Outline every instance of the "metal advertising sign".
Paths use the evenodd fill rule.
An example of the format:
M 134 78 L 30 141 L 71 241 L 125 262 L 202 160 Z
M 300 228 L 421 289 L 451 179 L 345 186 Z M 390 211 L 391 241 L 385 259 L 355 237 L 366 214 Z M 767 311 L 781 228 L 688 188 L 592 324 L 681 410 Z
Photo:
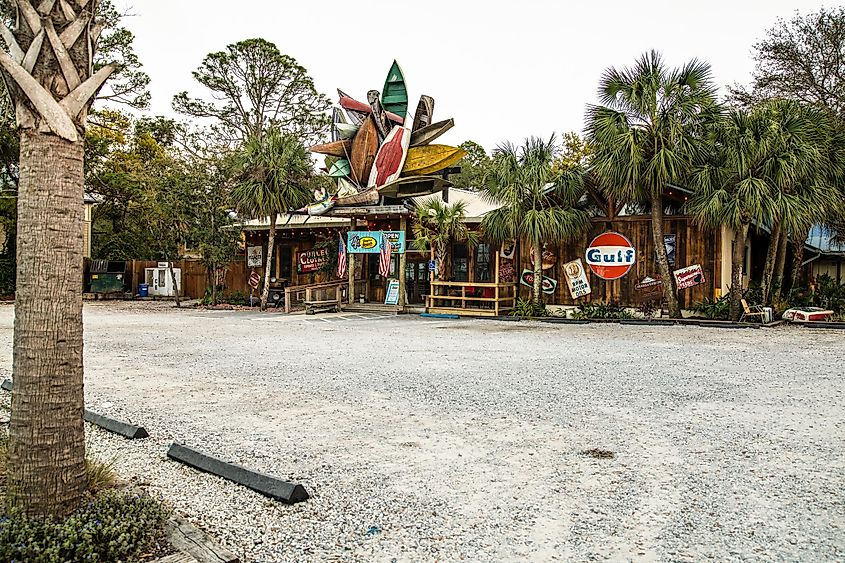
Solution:
M 567 280 L 570 293 L 573 299 L 583 297 L 591 293 L 591 289 L 588 278 L 584 269 L 581 258 L 568 262 L 563 265 L 563 270 Z
M 510 239 L 503 242 L 501 246 L 500 252 L 500 256 L 507 259 L 513 259 L 515 254 L 517 244 L 514 239 Z
M 542 291 L 546 294 L 553 294 L 558 284 L 557 280 L 544 276 L 543 275 L 542 284 Z M 528 286 L 533 288 L 534 282 L 534 272 L 525 268 L 522 273 L 520 279 L 521 284 Z
M 390 279 L 388 282 L 384 304 L 394 305 L 398 304 L 399 296 L 399 280 L 395 279 Z
M 329 261 L 329 252 L 328 248 L 323 248 L 319 249 L 315 249 L 298 252 L 296 259 L 298 273 L 311 273 L 319 270 Z
M 381 252 L 382 234 L 386 235 L 391 244 L 391 249 L 392 253 L 405 253 L 405 232 L 401 231 L 351 231 L 348 233 L 347 246 L 348 253 L 370 253 L 377 254 Z
M 247 248 L 247 267 L 251 268 L 256 267 L 261 267 L 263 263 L 263 248 L 260 246 L 251 246 Z
M 541 253 L 542 269 L 545 270 L 550 269 L 557 262 L 557 257 L 554 251 L 549 249 L 544 248 Z M 531 252 L 531 256 L 532 266 L 534 263 L 534 249 L 532 246 Z
M 702 268 L 698 263 L 675 271 L 673 272 L 678 290 L 690 288 L 706 282 Z
M 642 303 L 650 301 L 661 300 L 664 293 L 664 284 L 661 279 L 648 276 L 644 276 L 635 286 L 635 298 L 638 302 Z
M 260 277 L 258 273 L 256 272 L 252 272 L 249 279 L 249 284 L 253 289 L 257 289 L 259 285 L 260 281 Z
M 586 252 L 586 262 L 597 276 L 606 280 L 614 280 L 622 277 L 627 274 L 636 261 L 636 251 L 630 241 L 624 236 L 615 232 L 607 232 L 597 236 L 590 244 Z

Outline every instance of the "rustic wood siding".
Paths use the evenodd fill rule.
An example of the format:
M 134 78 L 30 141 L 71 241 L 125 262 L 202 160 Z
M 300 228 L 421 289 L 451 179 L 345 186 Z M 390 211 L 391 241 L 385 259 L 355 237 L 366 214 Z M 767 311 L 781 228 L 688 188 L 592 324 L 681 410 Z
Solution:
M 616 302 L 630 306 L 636 305 L 634 287 L 639 279 L 647 275 L 656 277 L 657 270 L 650 218 L 643 216 L 623 217 L 610 221 L 605 218 L 593 218 L 587 235 L 578 240 L 554 248 L 558 259 L 553 267 L 544 271 L 544 275 L 558 281 L 558 287 L 554 294 L 545 296 L 548 303 L 571 305 L 577 304 L 571 297 L 565 281 L 562 264 L 580 257 L 589 274 L 592 294 L 578 301 Z M 664 234 L 676 234 L 676 262 L 670 269 L 678 269 L 695 264 L 701 264 L 707 283 L 688 289 L 679 291 L 679 302 L 684 309 L 707 296 L 712 299 L 717 282 L 719 239 L 717 231 L 699 229 L 688 216 L 671 216 L 664 220 Z M 628 274 L 619 279 L 610 281 L 603 280 L 590 271 L 584 258 L 587 246 L 594 237 L 606 231 L 615 231 L 627 237 L 637 250 L 637 261 Z M 523 241 L 519 244 L 516 271 L 518 277 L 524 269 L 532 269 L 529 243 Z M 520 284 L 519 297 L 530 298 L 531 288 Z

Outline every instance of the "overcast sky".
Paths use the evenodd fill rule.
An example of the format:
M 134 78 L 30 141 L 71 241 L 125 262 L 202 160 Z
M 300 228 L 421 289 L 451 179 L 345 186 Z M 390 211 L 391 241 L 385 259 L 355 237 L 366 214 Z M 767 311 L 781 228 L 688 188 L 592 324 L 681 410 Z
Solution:
M 696 57 L 710 62 L 718 86 L 747 82 L 753 67 L 752 46 L 779 18 L 790 19 L 798 9 L 802 14 L 839 4 L 814 0 L 712 0 L 694 3 L 685 0 L 585 1 L 518 0 L 514 2 L 467 0 L 384 1 L 380 0 L 293 2 L 273 0 L 115 0 L 134 15 L 125 22 L 136 35 L 136 50 L 152 80 L 152 115 L 173 115 L 171 97 L 182 89 L 198 95 L 204 90 L 191 76 L 206 54 L 246 38 L 263 37 L 308 69 L 318 89 L 335 101 L 338 87 L 365 102 L 367 89 L 381 89 L 393 59 L 397 59 L 405 74 L 413 109 L 421 93 L 435 97 L 435 120 L 453 117 L 457 125 L 441 141 L 456 144 L 471 138 L 490 150 L 504 140 L 518 142 L 527 136 L 582 130 L 585 106 L 595 101 L 596 86 L 604 68 L 628 66 L 644 51 L 658 48 L 672 66 Z

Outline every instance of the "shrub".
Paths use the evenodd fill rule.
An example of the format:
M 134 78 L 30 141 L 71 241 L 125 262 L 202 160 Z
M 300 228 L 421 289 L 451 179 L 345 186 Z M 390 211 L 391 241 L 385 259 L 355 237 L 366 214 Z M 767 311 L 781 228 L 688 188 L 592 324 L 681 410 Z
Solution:
M 730 311 L 730 295 L 725 295 L 716 300 L 705 297 L 705 298 L 692 304 L 691 310 L 709 319 L 727 319 Z
M 634 318 L 633 314 L 618 303 L 613 303 L 592 302 L 580 304 L 573 314 L 573 318 L 581 320 L 592 319 L 630 319 Z
M 544 303 L 536 303 L 531 300 L 521 299 L 517 299 L 514 309 L 510 312 L 510 316 L 523 318 L 528 317 L 546 317 L 550 315 Z
M 64 519 L 42 519 L 30 517 L 14 511 L 0 517 L 0 561 L 24 561 L 36 563 L 87 562 L 103 562 L 135 559 L 156 549 L 164 539 L 164 524 L 170 512 L 158 501 L 146 496 L 108 491 L 96 496 L 86 505 Z

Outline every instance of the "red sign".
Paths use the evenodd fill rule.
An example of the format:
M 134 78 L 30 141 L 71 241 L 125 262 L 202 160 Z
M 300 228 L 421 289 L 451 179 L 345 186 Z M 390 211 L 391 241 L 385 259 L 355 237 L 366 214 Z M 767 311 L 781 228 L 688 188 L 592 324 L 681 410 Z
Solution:
M 325 266 L 329 259 L 329 252 L 327 248 L 321 248 L 319 249 L 309 250 L 297 253 L 297 269 L 298 273 L 311 273 L 319 270 Z
M 257 289 L 258 286 L 260 281 L 260 277 L 258 273 L 256 272 L 252 272 L 249 279 L 249 285 L 255 289 Z
M 677 289 L 681 290 L 705 283 L 705 277 L 702 269 L 700 265 L 696 264 L 688 267 L 677 270 L 673 272 L 675 278 Z
M 590 268 L 598 277 L 608 280 L 618 279 L 627 274 L 636 261 L 636 251 L 630 241 L 624 236 L 615 232 L 606 232 L 593 239 L 586 252 L 586 261 Z

